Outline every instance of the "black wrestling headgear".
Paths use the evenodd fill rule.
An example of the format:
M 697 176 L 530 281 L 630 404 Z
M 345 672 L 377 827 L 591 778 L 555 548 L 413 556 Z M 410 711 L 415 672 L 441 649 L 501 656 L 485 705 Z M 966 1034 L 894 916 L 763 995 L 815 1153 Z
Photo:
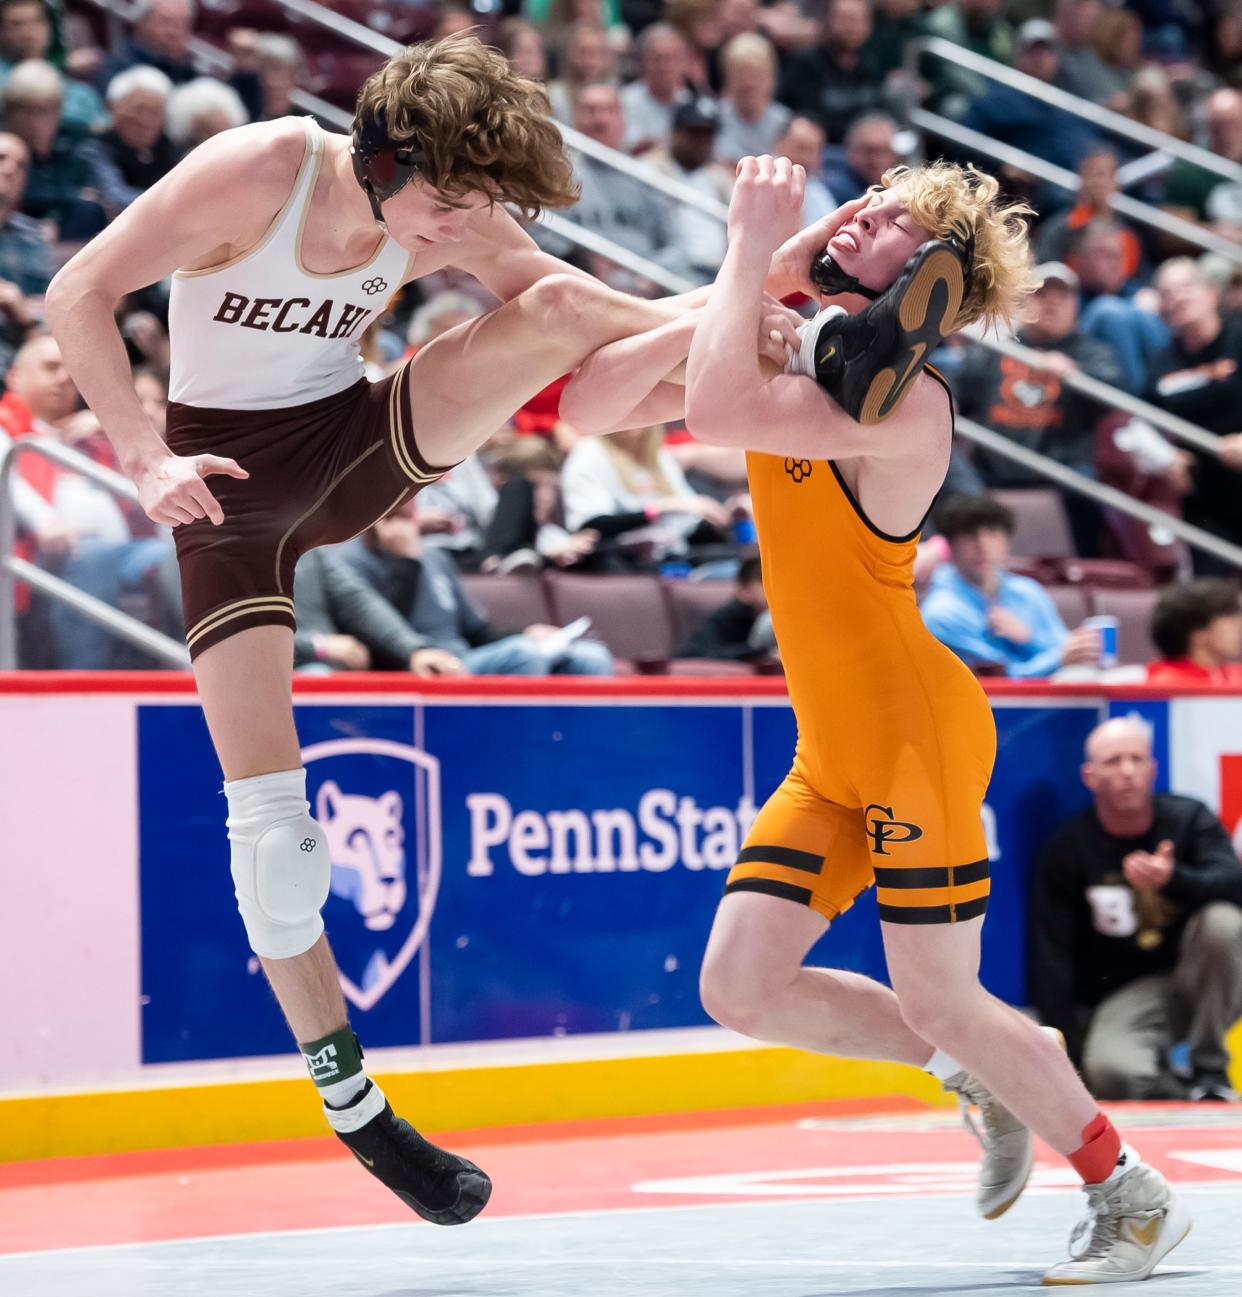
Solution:
M 857 277 L 847 274 L 826 249 L 812 261 L 810 273 L 811 282 L 825 295 L 831 296 L 849 293 L 857 294 L 873 301 L 880 297 L 883 290 L 874 290 L 860 283 Z M 965 294 L 969 292 L 975 249 L 975 237 L 973 227 L 965 242 L 956 233 L 950 233 L 942 241 L 958 252 L 962 259 L 965 285 Z
M 389 138 L 382 111 L 365 118 L 356 116 L 351 136 L 351 157 L 356 178 L 369 199 L 374 219 L 382 228 L 385 224 L 381 212 L 381 203 L 395 196 L 420 171 L 420 164 L 426 160 L 426 153 L 412 146 L 410 142 L 396 143 Z

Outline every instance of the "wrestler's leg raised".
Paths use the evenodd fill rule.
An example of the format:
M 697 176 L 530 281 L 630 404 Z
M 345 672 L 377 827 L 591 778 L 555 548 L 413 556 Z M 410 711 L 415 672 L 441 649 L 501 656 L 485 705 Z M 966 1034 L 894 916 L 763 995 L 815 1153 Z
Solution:
M 617 292 L 588 277 L 558 274 L 546 277 L 513 300 L 434 339 L 410 361 L 410 391 L 413 430 L 422 458 L 435 465 L 453 464 L 477 448 L 509 420 L 520 406 L 556 379 L 577 367 L 589 354 L 612 341 L 650 330 L 675 318 L 681 308 L 674 303 L 640 299 Z

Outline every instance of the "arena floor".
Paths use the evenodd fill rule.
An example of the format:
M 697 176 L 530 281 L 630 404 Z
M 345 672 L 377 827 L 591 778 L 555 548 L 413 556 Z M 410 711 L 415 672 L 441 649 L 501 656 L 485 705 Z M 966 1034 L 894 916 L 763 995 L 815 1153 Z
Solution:
M 890 1294 L 996 1296 L 1038 1286 L 1043 1269 L 1061 1258 L 1082 1202 L 1067 1168 L 1044 1151 L 1026 1197 L 999 1222 L 979 1220 L 970 1199 L 976 1148 L 951 1113 L 901 1103 L 641 1119 L 488 1132 L 451 1141 L 492 1173 L 497 1188 L 486 1216 L 464 1229 L 439 1229 L 415 1222 L 330 1139 L 0 1165 L 0 1292 L 9 1297 L 429 1297 L 880 1297 Z M 1235 1297 L 1242 1289 L 1242 1110 L 1204 1105 L 1117 1106 L 1112 1113 L 1132 1141 L 1179 1186 L 1194 1218 L 1194 1231 L 1147 1285 L 1115 1285 L 1110 1292 Z

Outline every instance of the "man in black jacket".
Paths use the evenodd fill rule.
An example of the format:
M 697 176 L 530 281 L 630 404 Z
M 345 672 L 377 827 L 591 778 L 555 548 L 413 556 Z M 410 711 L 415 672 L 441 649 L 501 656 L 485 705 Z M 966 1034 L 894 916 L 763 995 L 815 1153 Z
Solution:
M 1218 456 L 1195 449 L 1194 488 L 1182 507 L 1185 519 L 1235 544 L 1242 544 L 1242 317 L 1223 314 L 1220 292 L 1190 258 L 1176 258 L 1162 265 L 1156 277 L 1161 313 L 1173 339 L 1154 364 L 1148 400 L 1218 435 Z M 1198 575 L 1232 575 L 1232 567 L 1216 557 L 1195 551 L 1195 570 Z
M 1156 767 L 1147 730 L 1136 719 L 1114 718 L 1097 727 L 1088 738 L 1082 776 L 1095 804 L 1060 827 L 1043 851 L 1036 872 L 1032 907 L 1031 978 L 1035 1002 L 1044 1022 L 1062 1029 L 1094 1095 L 1109 1099 L 1177 1097 L 1182 1089 L 1168 1071 L 1168 1049 L 1186 1039 L 1193 1073 L 1186 1094 L 1195 1099 L 1236 1099 L 1226 1075 L 1225 1035 L 1242 1011 L 1242 868 L 1220 820 L 1203 804 L 1189 797 L 1153 793 Z
M 753 555 L 741 561 L 731 598 L 709 615 L 677 653 L 677 657 L 728 660 L 744 662 L 756 660 L 772 652 L 770 621 L 766 616 L 767 602 L 763 587 L 761 561 L 758 555 Z
M 439 655 L 426 638 L 416 632 L 398 612 L 354 571 L 335 546 L 308 551 L 299 561 L 295 575 L 295 608 L 298 626 L 294 639 L 294 665 L 297 670 L 408 670 L 421 677 L 436 674 Z

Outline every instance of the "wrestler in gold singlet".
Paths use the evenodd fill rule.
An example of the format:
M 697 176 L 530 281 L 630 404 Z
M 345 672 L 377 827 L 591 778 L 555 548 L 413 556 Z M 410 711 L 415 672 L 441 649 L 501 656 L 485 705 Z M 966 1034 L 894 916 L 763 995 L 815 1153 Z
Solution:
M 799 728 L 793 769 L 758 814 L 725 889 L 757 891 L 805 903 L 831 920 L 875 881 L 881 919 L 896 923 L 944 923 L 983 915 L 991 885 L 980 809 L 995 757 L 995 728 L 986 698 L 970 671 L 924 628 L 911 577 L 918 533 L 892 538 L 870 524 L 832 461 L 794 460 L 749 451 L 747 462 L 768 600 Z

